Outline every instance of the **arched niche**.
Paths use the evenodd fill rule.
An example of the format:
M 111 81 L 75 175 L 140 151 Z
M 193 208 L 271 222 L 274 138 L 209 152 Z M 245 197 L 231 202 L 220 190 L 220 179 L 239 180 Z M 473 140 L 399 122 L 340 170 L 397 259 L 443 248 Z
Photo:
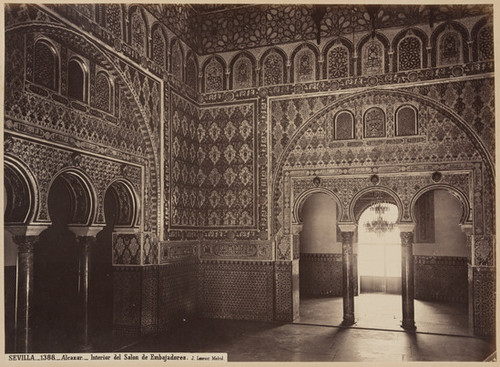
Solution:
M 68 170 L 58 174 L 52 182 L 49 190 L 48 199 L 48 206 L 49 216 L 53 224 L 76 225 L 87 225 L 91 223 L 93 215 L 94 203 L 95 202 L 93 192 L 90 185 L 83 175 L 75 171 Z
M 137 216 L 137 202 L 135 193 L 129 184 L 124 181 L 118 180 L 120 181 L 114 181 L 106 190 L 104 198 L 104 212 L 106 225 L 111 226 L 120 226 L 129 227 L 134 226 Z
M 472 222 L 472 208 L 469 201 L 468 196 L 459 189 L 455 187 L 445 184 L 438 184 L 429 186 L 423 188 L 414 195 L 411 201 L 410 206 L 411 219 L 415 222 L 415 207 L 417 202 L 421 196 L 430 191 L 438 190 L 442 190 L 446 191 L 460 202 L 462 208 L 459 223 L 457 224 L 466 224 Z
M 336 205 L 338 215 L 340 218 L 343 210 L 341 203 L 339 199 L 336 194 L 331 191 L 327 189 L 317 187 L 319 188 L 310 189 L 303 192 L 294 200 L 293 213 L 293 224 L 302 224 L 302 219 L 301 215 L 303 206 L 306 201 L 311 195 L 316 194 L 323 194 L 331 198 Z
M 83 61 L 80 58 L 74 57 L 68 62 L 68 96 L 83 102 L 86 102 L 88 99 L 88 71 L 87 67 Z
M 302 226 L 300 234 L 300 252 L 313 253 L 340 253 L 341 249 L 340 246 L 336 246 L 340 239 L 338 235 L 337 224 L 339 219 L 340 205 L 337 201 L 331 194 L 321 191 L 315 191 L 308 194 L 302 201 L 298 213 L 298 218 Z
M 413 198 L 411 204 L 411 213 L 414 223 L 416 224 L 414 241 L 416 245 L 415 252 L 418 255 L 452 256 L 467 257 L 466 235 L 461 229 L 461 225 L 467 224 L 471 224 L 470 211 L 470 205 L 466 196 L 458 189 L 448 185 L 433 185 L 420 190 Z
M 36 41 L 34 48 L 33 63 L 34 82 L 38 84 L 42 85 L 55 91 L 59 90 L 59 55 L 52 42 L 43 38 Z
M 4 222 L 6 225 L 13 224 L 17 225 L 29 223 L 34 213 L 35 197 L 33 184 L 26 172 L 22 167 L 13 163 L 5 160 L 4 165 Z
M 403 206 L 401 201 L 397 194 L 390 189 L 381 186 L 377 187 L 370 187 L 359 192 L 352 198 L 349 210 L 350 216 L 354 221 L 358 222 L 361 215 L 365 210 L 375 203 L 379 202 L 397 205 L 398 213 L 398 223 L 401 219 L 403 211 Z

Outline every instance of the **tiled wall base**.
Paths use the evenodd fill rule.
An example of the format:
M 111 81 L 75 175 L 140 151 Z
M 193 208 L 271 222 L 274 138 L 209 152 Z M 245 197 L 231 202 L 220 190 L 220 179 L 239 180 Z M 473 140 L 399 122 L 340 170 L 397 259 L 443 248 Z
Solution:
M 496 308 L 496 275 L 494 267 L 472 267 L 473 273 L 474 315 L 474 334 L 480 336 L 495 336 L 496 320 L 495 314 Z
M 274 263 L 275 281 L 275 320 L 280 321 L 293 321 L 294 316 L 293 309 L 293 293 L 292 270 L 293 268 L 292 261 L 278 261 Z
M 167 330 L 170 326 L 192 318 L 196 315 L 197 309 L 197 297 L 198 281 L 197 274 L 199 265 L 197 259 L 193 259 L 159 266 L 159 331 Z
M 159 266 L 155 265 L 156 266 L 149 266 L 143 267 L 142 274 L 142 287 L 141 310 L 141 335 L 156 332 L 158 325 L 158 292 L 159 280 L 158 278 Z
M 15 323 L 16 291 L 16 266 L 5 266 L 4 271 L 4 281 L 5 297 L 4 301 L 5 309 L 4 307 L 5 317 L 5 353 L 11 353 L 15 352 L 14 348 L 15 342 Z
M 194 316 L 196 312 L 197 286 L 198 281 L 197 276 L 198 261 L 192 258 L 168 264 L 141 267 L 129 266 L 115 266 L 113 282 L 114 306 L 113 328 L 115 333 L 136 336 L 166 330 L 168 326 Z
M 467 258 L 459 257 L 416 256 L 414 256 L 415 286 L 415 299 L 428 300 L 459 302 L 467 303 L 468 298 L 468 281 Z
M 273 320 L 273 263 L 265 261 L 260 262 L 254 261 L 227 261 L 209 260 L 200 262 L 199 269 L 199 308 L 202 317 L 211 318 L 249 320 Z
M 195 317 L 243 320 L 276 321 L 292 321 L 298 314 L 300 282 L 300 294 L 341 296 L 341 260 L 337 256 L 301 255 L 301 265 L 296 261 L 236 261 L 204 260 L 200 262 L 194 257 L 177 262 L 147 267 L 114 266 L 114 329 L 115 333 L 138 336 L 153 332 L 167 330 L 171 325 Z M 415 293 L 417 299 L 467 302 L 467 262 L 466 258 L 415 256 Z M 492 267 L 472 267 L 474 331 L 476 335 L 490 336 L 495 334 L 495 273 Z M 334 267 L 334 271 L 321 270 L 307 274 L 307 269 L 316 267 Z M 323 287 L 303 284 L 313 284 L 313 277 L 322 274 L 318 281 Z M 336 287 L 328 288 L 328 283 L 333 283 Z
M 300 277 L 300 292 L 301 296 L 342 296 L 342 254 L 323 254 L 301 253 L 299 269 Z
M 134 266 L 115 266 L 113 274 L 113 332 L 122 335 L 140 336 L 141 332 L 141 308 L 142 286 L 142 267 Z

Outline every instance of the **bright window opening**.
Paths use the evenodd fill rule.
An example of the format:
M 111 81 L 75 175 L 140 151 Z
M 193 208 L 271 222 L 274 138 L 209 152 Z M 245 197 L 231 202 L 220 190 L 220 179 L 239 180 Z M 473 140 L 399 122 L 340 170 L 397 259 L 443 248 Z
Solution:
M 358 232 L 358 271 L 360 276 L 401 277 L 401 249 L 400 232 L 398 227 L 394 226 L 383 232 L 384 225 L 380 219 L 390 224 L 396 223 L 398 216 L 398 209 L 394 204 L 382 204 L 385 208 L 382 213 L 375 210 L 375 206 L 381 204 L 375 204 L 366 209 L 362 214 L 359 221 Z M 368 231 L 366 223 L 370 223 L 372 228 L 380 224 L 380 229 L 376 232 Z

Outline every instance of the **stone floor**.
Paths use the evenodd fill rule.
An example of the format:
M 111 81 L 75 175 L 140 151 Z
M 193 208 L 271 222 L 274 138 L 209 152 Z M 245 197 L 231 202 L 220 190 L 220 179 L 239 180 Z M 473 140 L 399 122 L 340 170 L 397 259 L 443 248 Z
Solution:
M 204 320 L 196 322 L 186 323 L 171 333 L 148 337 L 138 343 L 122 349 L 121 351 L 140 352 L 228 352 L 228 361 L 366 361 L 391 362 L 414 361 L 483 361 L 496 350 L 493 341 L 470 336 L 464 320 L 464 308 L 458 305 L 421 302 L 416 304 L 417 333 L 406 333 L 399 326 L 399 315 L 395 315 L 396 305 L 400 300 L 400 296 L 388 296 L 384 300 L 378 295 L 365 297 L 356 297 L 356 306 L 358 310 L 358 322 L 355 326 L 347 328 L 340 327 L 342 305 L 341 300 L 321 298 L 301 301 L 301 318 L 295 322 L 286 324 L 243 321 L 219 320 Z M 457 326 L 449 326 L 455 321 Z
M 472 330 L 469 330 L 468 321 L 467 304 L 459 303 L 428 301 L 415 300 L 415 320 L 418 332 L 425 332 L 466 336 L 472 334 Z M 400 331 L 402 308 L 401 295 L 378 293 L 365 293 L 355 297 L 355 306 L 356 328 L 373 328 Z M 342 297 L 302 298 L 300 306 L 300 316 L 294 323 L 334 326 L 339 326 L 343 319 Z

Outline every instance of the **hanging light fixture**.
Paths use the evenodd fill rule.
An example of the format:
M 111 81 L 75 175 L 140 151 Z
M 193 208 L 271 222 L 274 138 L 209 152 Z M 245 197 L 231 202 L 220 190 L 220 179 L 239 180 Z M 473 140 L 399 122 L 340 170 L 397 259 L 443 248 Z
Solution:
M 393 231 L 395 224 L 394 222 L 390 222 L 384 218 L 384 214 L 389 210 L 388 204 L 383 202 L 380 194 L 378 194 L 375 203 L 371 205 L 370 210 L 376 214 L 376 218 L 372 220 L 367 221 L 364 225 L 367 232 L 374 233 L 378 236 L 382 236 L 384 233 Z

